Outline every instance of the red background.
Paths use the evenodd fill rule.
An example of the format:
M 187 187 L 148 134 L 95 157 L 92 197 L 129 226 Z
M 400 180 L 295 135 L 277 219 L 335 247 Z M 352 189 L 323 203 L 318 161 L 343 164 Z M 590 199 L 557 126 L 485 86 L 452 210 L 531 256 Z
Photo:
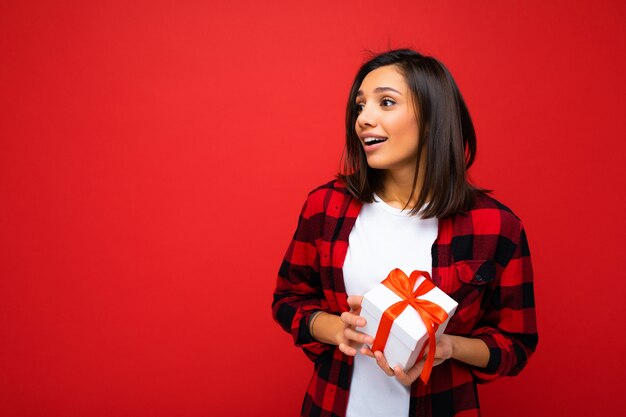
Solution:
M 480 388 L 484 416 L 618 415 L 623 409 L 625 281 L 621 266 L 626 239 L 623 161 L 625 145 L 624 2 L 519 1 L 511 2 L 438 1 L 352 2 L 233 1 L 44 2 L 4 0 L 0 6 L 0 410 L 1 416 L 289 416 L 297 414 L 312 365 L 271 319 L 270 304 L 276 273 L 308 191 L 334 176 L 342 150 L 345 101 L 352 78 L 365 56 L 364 51 L 409 46 L 438 57 L 452 70 L 474 118 L 480 149 L 472 178 L 513 209 L 525 221 L 534 261 L 540 336 L 538 351 L 522 374 Z

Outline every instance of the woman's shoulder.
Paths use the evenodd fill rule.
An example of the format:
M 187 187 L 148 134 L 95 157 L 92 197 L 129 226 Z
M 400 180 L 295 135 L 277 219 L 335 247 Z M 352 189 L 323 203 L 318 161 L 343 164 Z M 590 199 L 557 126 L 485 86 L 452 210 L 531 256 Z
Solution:
M 335 178 L 324 183 L 316 187 L 309 192 L 307 198 L 307 205 L 310 205 L 309 209 L 314 212 L 325 211 L 326 208 L 331 201 L 342 205 L 346 199 L 352 199 L 346 188 L 345 184 L 340 180 Z
M 506 205 L 494 197 L 483 192 L 476 192 L 473 205 L 466 213 L 455 215 L 452 221 L 452 250 L 455 261 L 474 259 L 482 260 L 493 259 L 500 265 L 507 265 L 516 248 L 519 244 L 523 244 L 524 234 L 524 229 L 521 219 Z
M 344 182 L 337 178 L 334 178 L 314 188 L 309 194 L 312 194 L 321 191 L 327 190 L 335 191 L 347 194 L 346 186 Z
M 474 224 L 481 223 L 486 223 L 499 224 L 501 229 L 508 229 L 519 230 L 522 226 L 522 221 L 512 209 L 491 195 L 477 190 L 475 194 L 474 204 L 467 214 L 468 219 Z
M 349 196 L 345 183 L 340 180 L 335 178 L 324 183 L 318 186 L 311 190 L 308 194 L 309 198 L 313 196 L 315 198 L 326 196 L 329 194 L 334 194 L 334 193 L 342 195 Z
M 514 217 L 518 217 L 511 208 L 500 201 L 493 196 L 481 191 L 475 191 L 475 200 L 471 210 L 495 210 L 499 212 L 503 212 L 508 213 Z

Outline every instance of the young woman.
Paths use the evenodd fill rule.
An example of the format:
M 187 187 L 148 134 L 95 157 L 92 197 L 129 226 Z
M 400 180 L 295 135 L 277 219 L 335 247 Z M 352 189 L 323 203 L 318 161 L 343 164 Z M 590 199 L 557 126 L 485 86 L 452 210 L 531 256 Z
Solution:
M 314 363 L 314 373 L 303 403 L 302 416 L 479 416 L 479 408 L 476 384 L 519 373 L 535 349 L 537 341 L 531 261 L 524 228 L 519 218 L 508 208 L 468 182 L 466 171 L 475 159 L 476 136 L 467 108 L 450 73 L 439 61 L 410 50 L 395 50 L 374 57 L 359 69 L 350 92 L 346 118 L 346 148 L 343 172 L 334 180 L 310 192 L 300 215 L 297 229 L 280 268 L 272 306 L 274 317 Z M 396 267 L 408 274 L 414 270 L 430 271 L 433 282 L 459 304 L 436 346 L 434 367 L 426 385 L 418 378 L 424 366 L 424 358 L 407 371 L 388 365 L 382 351 L 371 352 L 373 337 L 358 330 L 365 325 L 365 319 L 359 316 L 362 295 L 383 280 Z

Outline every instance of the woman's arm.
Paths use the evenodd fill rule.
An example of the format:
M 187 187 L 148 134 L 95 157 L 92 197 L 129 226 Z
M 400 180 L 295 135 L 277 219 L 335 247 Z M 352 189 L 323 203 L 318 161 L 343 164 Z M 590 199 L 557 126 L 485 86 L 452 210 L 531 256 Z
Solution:
M 295 345 L 302 348 L 307 356 L 313 361 L 320 355 L 328 351 L 330 347 L 312 338 L 309 331 L 309 322 L 312 315 L 324 309 L 323 302 L 323 293 L 320 282 L 320 274 L 319 255 L 316 245 L 316 240 L 320 238 L 323 227 L 323 216 L 315 213 L 311 206 L 311 193 L 301 211 L 296 230 L 287 250 L 279 270 L 275 289 L 273 294 L 272 311 L 273 316 L 283 329 L 292 335 Z
M 333 345 L 338 345 L 340 350 L 348 355 L 355 355 L 360 344 L 370 342 L 371 338 L 357 331 L 356 328 L 365 324 L 365 319 L 358 316 L 360 311 L 361 297 L 348 297 L 347 303 L 352 309 L 339 316 L 335 302 L 335 307 L 331 307 L 325 293 L 330 289 L 323 288 L 320 261 L 319 242 L 323 240 L 324 229 L 326 225 L 328 193 L 332 191 L 327 187 L 320 187 L 310 193 L 301 211 L 297 227 L 279 270 L 272 306 L 273 318 L 293 337 L 295 345 L 302 348 L 310 359 L 317 360 L 320 355 L 329 353 L 334 349 Z
M 494 296 L 490 300 L 478 325 L 470 337 L 481 339 L 487 346 L 490 352 L 488 364 L 481 368 L 472 368 L 472 372 L 479 383 L 489 382 L 502 376 L 512 376 L 518 374 L 525 366 L 529 358 L 535 350 L 538 340 L 535 311 L 534 286 L 534 279 L 529 247 L 523 225 L 519 222 L 517 226 L 518 233 L 515 240 L 516 246 L 511 258 L 501 273 Z
M 433 365 L 436 366 L 449 359 L 454 359 L 472 366 L 484 368 L 489 361 L 490 353 L 486 343 L 480 339 L 471 338 L 453 335 L 443 334 L 437 342 Z M 395 376 L 403 384 L 408 386 L 418 379 L 422 372 L 425 362 L 425 357 L 428 352 L 428 346 L 424 353 L 424 357 L 408 370 L 406 372 L 398 366 L 391 368 L 388 364 L 382 352 L 378 351 L 372 353 L 368 348 L 363 353 L 375 358 L 380 368 L 389 376 Z
M 481 368 L 486 367 L 489 361 L 490 355 L 488 347 L 484 341 L 480 339 L 445 334 L 441 336 L 445 342 L 443 343 L 449 344 L 450 348 L 446 347 L 445 350 L 441 353 L 444 357 L 448 351 L 450 355 L 444 359 L 455 359 L 466 364 Z M 436 359 L 440 350 L 438 343 L 435 359 Z

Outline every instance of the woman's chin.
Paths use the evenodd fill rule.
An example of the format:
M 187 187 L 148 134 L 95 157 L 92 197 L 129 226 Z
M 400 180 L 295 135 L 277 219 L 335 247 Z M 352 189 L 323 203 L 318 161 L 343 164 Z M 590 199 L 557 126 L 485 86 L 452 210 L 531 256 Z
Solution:
M 372 158 L 367 158 L 367 163 L 370 168 L 375 169 L 382 170 L 387 169 L 389 165 L 387 162 L 375 157 L 370 157 Z

